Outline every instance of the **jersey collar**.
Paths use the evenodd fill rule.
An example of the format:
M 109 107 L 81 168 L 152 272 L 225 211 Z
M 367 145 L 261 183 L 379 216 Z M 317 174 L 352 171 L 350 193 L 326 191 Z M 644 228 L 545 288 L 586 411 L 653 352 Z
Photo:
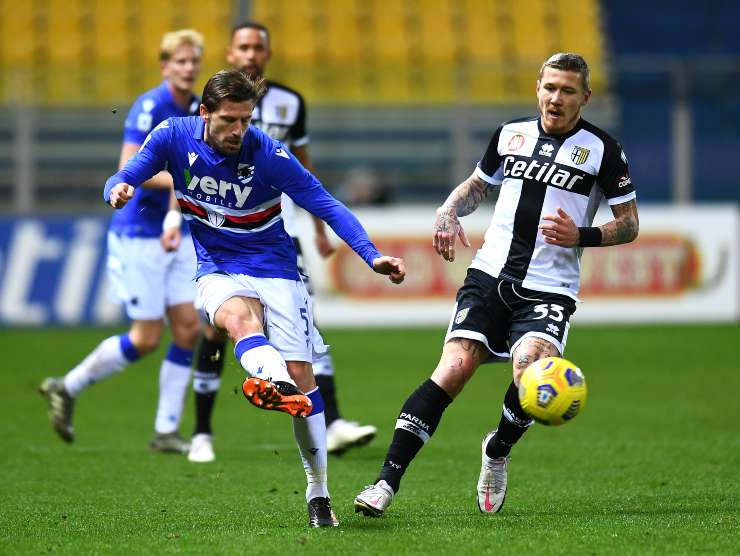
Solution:
M 564 134 L 552 134 L 548 133 L 543 129 L 541 121 L 541 117 L 537 117 L 537 124 L 540 135 L 543 135 L 559 139 L 564 140 L 572 136 L 578 132 L 583 126 L 584 121 L 582 117 L 578 120 L 573 128 L 568 132 Z
M 204 137 L 205 123 L 201 116 L 196 116 L 197 120 L 193 134 L 194 139 L 201 142 L 203 154 L 207 157 L 209 163 L 215 165 L 219 164 L 227 158 L 216 151 L 209 145 L 205 142 Z

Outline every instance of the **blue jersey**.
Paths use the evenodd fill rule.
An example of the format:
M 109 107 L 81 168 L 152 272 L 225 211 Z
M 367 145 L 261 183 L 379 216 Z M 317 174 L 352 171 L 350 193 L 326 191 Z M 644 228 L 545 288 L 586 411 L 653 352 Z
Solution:
M 199 99 L 193 96 L 189 109 L 185 110 L 176 103 L 168 87 L 167 82 L 163 83 L 138 97 L 129 112 L 125 122 L 123 142 L 138 145 L 143 144 L 150 131 L 169 117 L 193 114 L 198 109 Z M 124 208 L 114 213 L 110 226 L 111 230 L 121 235 L 136 237 L 159 237 L 162 232 L 162 222 L 169 208 L 169 191 L 165 190 L 143 188 Z
M 306 170 L 284 146 L 253 126 L 249 127 L 240 151 L 234 155 L 224 156 L 210 147 L 204 140 L 204 121 L 199 117 L 169 118 L 152 131 L 137 154 L 129 160 L 125 167 L 106 181 L 104 197 L 108 202 L 111 189 L 118 183 L 126 183 L 136 187 L 164 168 L 173 176 L 176 195 L 185 219 L 189 224 L 198 257 L 197 277 L 216 272 L 239 273 L 259 277 L 299 279 L 294 245 L 284 228 L 281 213 L 281 193 L 286 193 L 300 206 L 324 220 L 369 266 L 380 255 L 355 216 L 342 204 L 331 196 L 314 176 Z

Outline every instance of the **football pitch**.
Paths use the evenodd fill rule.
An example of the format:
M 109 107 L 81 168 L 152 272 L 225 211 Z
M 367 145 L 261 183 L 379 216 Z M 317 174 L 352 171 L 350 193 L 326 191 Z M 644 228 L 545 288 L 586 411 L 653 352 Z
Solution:
M 502 514 L 483 517 L 475 505 L 475 487 L 480 465 L 480 439 L 498 423 L 503 393 L 511 377 L 510 365 L 483 366 L 457 401 L 448 409 L 438 430 L 411 467 L 392 506 L 380 520 L 353 514 L 352 498 L 377 476 L 400 406 L 411 391 L 429 375 L 437 361 L 444 330 L 325 330 L 325 338 L 333 345 L 341 410 L 347 418 L 379 426 L 379 436 L 368 446 L 329 459 L 331 497 L 342 527 L 331 530 L 308 530 L 304 496 L 305 480 L 287 415 L 260 411 L 246 403 L 240 391 L 242 372 L 231 355 L 226 367 L 214 419 L 217 460 L 214 464 L 191 464 L 183 457 L 148 452 L 155 412 L 159 354 L 145 359 L 80 395 L 75 414 L 76 444 L 64 445 L 53 433 L 46 418 L 46 402 L 35 390 L 45 376 L 63 374 L 114 330 L 91 329 L 4 330 L 0 332 L 2 405 L 2 468 L 0 526 L 0 553 L 12 553 L 387 554 L 740 554 L 740 367 L 737 362 L 740 333 L 738 325 L 597 328 L 574 325 L 565 354 L 584 370 L 590 392 L 585 411 L 572 423 L 556 429 L 535 425 L 512 454 L 508 495 Z M 182 432 L 190 434 L 193 420 L 191 393 Z

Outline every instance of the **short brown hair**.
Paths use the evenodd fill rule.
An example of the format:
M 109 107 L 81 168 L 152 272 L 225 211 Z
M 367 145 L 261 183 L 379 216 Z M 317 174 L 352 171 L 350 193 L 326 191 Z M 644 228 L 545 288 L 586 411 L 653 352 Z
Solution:
M 588 65 L 583 57 L 578 54 L 572 53 L 564 53 L 560 52 L 552 55 L 542 64 L 539 74 L 539 79 L 542 78 L 545 68 L 548 67 L 559 70 L 576 72 L 581 74 L 582 82 L 584 87 L 584 91 L 590 91 L 590 73 Z
M 171 58 L 177 48 L 183 45 L 188 45 L 198 50 L 201 55 L 204 47 L 204 40 L 202 35 L 198 32 L 192 29 L 183 29 L 170 32 L 164 34 L 160 43 L 159 58 L 160 62 L 166 62 Z
M 202 103 L 208 112 L 215 112 L 223 101 L 241 102 L 250 101 L 256 103 L 265 91 L 264 78 L 250 78 L 238 70 L 221 70 L 212 76 L 205 85 L 202 97 Z

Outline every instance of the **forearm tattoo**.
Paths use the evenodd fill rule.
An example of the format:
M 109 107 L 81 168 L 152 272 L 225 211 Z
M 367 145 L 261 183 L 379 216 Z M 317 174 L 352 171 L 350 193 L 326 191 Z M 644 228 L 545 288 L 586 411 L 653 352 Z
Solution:
M 639 229 L 639 221 L 637 211 L 636 201 L 633 200 L 628 202 L 612 206 L 612 211 L 615 219 L 601 226 L 602 238 L 601 246 L 606 246 L 622 244 L 631 242 L 637 237 Z
M 450 195 L 443 205 L 444 207 L 454 211 L 454 214 L 459 217 L 471 214 L 488 195 L 490 191 L 489 185 L 477 176 L 473 175 L 458 186 Z

